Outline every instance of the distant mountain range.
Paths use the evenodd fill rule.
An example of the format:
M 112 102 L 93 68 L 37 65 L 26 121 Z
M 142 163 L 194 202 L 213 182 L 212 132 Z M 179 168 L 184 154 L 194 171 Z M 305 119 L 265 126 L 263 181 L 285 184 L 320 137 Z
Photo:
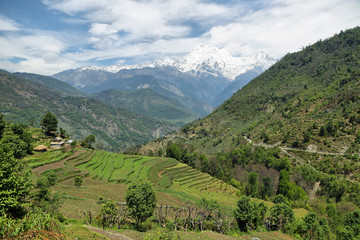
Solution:
M 35 126 L 39 126 L 40 121 L 46 112 L 50 111 L 60 120 L 58 125 L 64 129 L 74 138 L 80 140 L 90 134 L 94 134 L 97 140 L 105 149 L 115 151 L 121 151 L 128 147 L 144 143 L 154 138 L 160 137 L 167 133 L 178 129 L 178 126 L 165 121 L 156 120 L 140 114 L 137 114 L 123 108 L 118 107 L 93 98 L 84 97 L 82 93 L 65 83 L 50 77 L 33 74 L 23 73 L 18 73 L 12 74 L 5 71 L 0 71 L 0 113 L 5 115 L 5 119 L 18 123 L 30 124 L 32 121 Z
M 252 140 L 254 144 L 262 142 L 274 146 L 297 148 L 303 151 L 310 149 L 314 152 L 332 152 L 347 157 L 358 154 L 360 146 L 360 26 L 356 28 L 341 32 L 326 40 L 321 40 L 299 52 L 288 54 L 262 74 L 254 79 L 241 89 L 209 115 L 184 127 L 181 131 L 164 138 L 160 141 L 154 141 L 143 148 L 143 153 L 149 150 L 156 152 L 160 148 L 166 148 L 167 142 L 177 139 L 183 145 L 190 145 L 199 152 L 212 155 L 222 152 L 230 152 L 240 144 L 245 142 L 244 135 Z
M 183 104 L 193 111 L 201 116 L 207 115 L 224 100 L 250 81 L 254 77 L 261 73 L 277 61 L 267 53 L 262 51 L 253 57 L 233 57 L 226 50 L 217 48 L 210 45 L 201 45 L 185 56 L 175 59 L 168 59 L 157 60 L 150 64 L 138 65 L 115 65 L 103 67 L 97 66 L 88 66 L 76 69 L 67 70 L 54 75 L 53 77 L 68 83 L 80 90 L 89 93 L 96 93 L 100 91 L 111 89 L 116 89 L 125 91 L 148 88 L 160 94 L 175 100 Z M 241 82 L 241 84 L 233 84 L 234 81 Z

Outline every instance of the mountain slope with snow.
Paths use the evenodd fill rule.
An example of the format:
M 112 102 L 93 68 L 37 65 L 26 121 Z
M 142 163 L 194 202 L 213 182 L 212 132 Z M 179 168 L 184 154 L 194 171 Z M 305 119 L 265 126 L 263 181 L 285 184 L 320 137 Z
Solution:
M 116 73 L 122 70 L 140 69 L 145 68 L 168 67 L 173 67 L 181 72 L 196 75 L 203 73 L 211 74 L 211 75 L 219 77 L 224 77 L 232 81 L 239 75 L 255 68 L 255 67 L 260 68 L 264 71 L 278 60 L 269 55 L 271 54 L 264 51 L 260 51 L 253 57 L 233 57 L 229 52 L 224 49 L 220 49 L 211 45 L 200 45 L 187 55 L 173 60 L 173 59 L 168 58 L 157 60 L 149 64 L 122 65 L 100 66 L 86 66 L 77 70 L 82 71 L 90 70 L 99 71 L 104 71 L 114 73 Z
M 241 84 L 230 84 L 235 81 L 239 82 L 238 76 L 250 76 L 247 72 L 258 73 L 250 75 L 256 77 L 277 61 L 264 51 L 261 51 L 253 57 L 234 57 L 228 51 L 209 45 L 200 45 L 187 55 L 174 59 L 167 58 L 158 60 L 148 64 L 138 65 L 87 66 L 78 69 L 68 70 L 54 75 L 55 78 L 64 81 L 81 90 L 90 93 L 94 93 L 111 88 L 126 91 L 132 89 L 138 89 L 146 87 L 182 103 L 188 102 L 188 99 L 193 99 L 201 102 L 200 106 L 206 106 L 201 112 L 209 114 L 209 105 L 216 106 L 220 104 L 222 100 L 226 100 L 232 93 L 237 91 L 239 86 L 247 84 L 252 78 L 246 78 L 241 80 Z M 200 104 L 196 103 L 197 110 Z M 187 100 L 181 99 L 185 96 Z M 129 82 L 135 79 L 135 82 Z M 226 93 L 222 92 L 226 89 Z

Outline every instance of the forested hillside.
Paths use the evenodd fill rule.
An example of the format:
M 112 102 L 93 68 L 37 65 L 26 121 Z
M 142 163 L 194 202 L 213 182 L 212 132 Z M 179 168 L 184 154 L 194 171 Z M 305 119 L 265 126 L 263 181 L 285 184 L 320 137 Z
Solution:
M 360 107 L 360 28 L 355 28 L 338 34 L 331 38 L 323 41 L 319 41 L 313 45 L 306 47 L 300 52 L 289 54 L 261 75 L 252 81 L 208 116 L 186 126 L 179 132 L 169 138 L 180 137 L 183 142 L 195 146 L 199 151 L 210 154 L 232 149 L 235 141 L 245 135 L 256 142 L 261 142 L 305 149 L 310 148 L 318 151 L 339 153 L 345 150 L 349 153 L 356 151 L 354 143 L 358 135 L 360 119 L 359 111 Z
M 331 231 L 330 238 L 345 239 L 357 239 L 358 233 L 352 229 L 352 225 L 347 225 L 360 206 L 360 167 L 359 162 L 360 134 L 360 26 L 340 33 L 326 40 L 318 42 L 298 52 L 289 54 L 239 91 L 207 117 L 187 125 L 178 132 L 150 142 L 138 150 L 143 153 L 153 153 L 166 150 L 167 156 L 171 156 L 200 170 L 225 181 L 239 189 L 242 194 L 263 199 L 276 199 L 277 195 L 282 194 L 292 206 L 304 207 L 322 217 L 326 218 Z M 307 239 L 327 239 L 326 235 L 302 236 Z M 326 229 L 321 228 L 324 222 L 312 229 L 319 234 Z M 295 230 L 290 228 L 282 231 L 290 233 Z M 295 232 L 300 230 L 300 225 L 296 225 Z
M 38 126 L 41 118 L 46 112 L 51 111 L 59 120 L 59 125 L 76 139 L 81 139 L 90 134 L 96 135 L 100 147 L 111 150 L 122 151 L 127 147 L 139 144 L 160 136 L 168 132 L 177 129 L 176 125 L 165 122 L 158 121 L 138 114 L 135 114 L 127 110 L 106 104 L 98 100 L 84 97 L 78 97 L 64 94 L 48 87 L 13 75 L 8 73 L 0 73 L 0 112 L 4 114 L 5 119 L 20 123 L 22 123 Z
M 92 95 L 93 97 L 106 103 L 126 109 L 135 113 L 141 114 L 155 119 L 164 120 L 182 126 L 200 117 L 201 115 L 192 111 L 186 107 L 182 104 L 174 100 L 159 94 L 150 89 L 140 89 L 136 91 L 122 91 L 113 89 L 109 89 Z

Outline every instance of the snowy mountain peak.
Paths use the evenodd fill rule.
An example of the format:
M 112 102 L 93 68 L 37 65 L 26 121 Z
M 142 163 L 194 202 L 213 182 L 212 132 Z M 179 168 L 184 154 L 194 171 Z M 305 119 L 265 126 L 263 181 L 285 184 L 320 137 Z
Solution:
M 216 77 L 223 77 L 227 78 L 231 81 L 235 79 L 239 75 L 249 70 L 260 67 L 264 71 L 277 61 L 266 51 L 260 51 L 253 57 L 233 57 L 227 50 L 218 48 L 211 45 L 200 45 L 185 56 L 175 59 L 168 58 L 157 60 L 149 64 L 139 65 L 115 65 L 102 67 L 96 66 L 87 66 L 78 70 L 82 71 L 86 70 L 105 71 L 114 73 L 126 69 L 139 69 L 148 67 L 152 68 L 161 67 L 173 67 L 182 72 L 195 75 L 202 74 L 210 74 Z

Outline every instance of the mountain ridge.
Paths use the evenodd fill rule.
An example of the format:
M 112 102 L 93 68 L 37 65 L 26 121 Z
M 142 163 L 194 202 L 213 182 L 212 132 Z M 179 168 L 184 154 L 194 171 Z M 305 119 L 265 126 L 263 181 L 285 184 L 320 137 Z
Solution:
M 147 142 L 151 139 L 159 137 L 168 132 L 178 129 L 176 125 L 163 121 L 156 120 L 142 115 L 133 113 L 127 110 L 104 103 L 96 99 L 79 96 L 68 95 L 36 82 L 19 77 L 10 73 L 6 73 L 0 72 L 0 111 L 6 119 L 14 122 L 28 124 L 32 122 L 37 126 L 46 112 L 50 111 L 59 119 L 59 126 L 66 130 L 66 132 L 76 139 L 80 140 L 88 135 L 92 134 L 96 136 L 97 142 L 103 145 L 104 149 L 115 151 L 121 151 L 128 147 Z
M 144 68 L 167 67 L 173 67 L 184 73 L 195 73 L 204 71 L 202 67 L 206 66 L 214 71 L 206 72 L 218 76 L 222 76 L 228 78 L 231 82 L 239 75 L 247 71 L 252 69 L 256 66 L 261 68 L 264 70 L 268 68 L 278 60 L 269 55 L 269 53 L 263 50 L 259 51 L 254 57 L 233 57 L 224 49 L 220 49 L 211 45 L 200 45 L 188 54 L 182 57 L 173 59 L 169 58 L 159 59 L 147 64 L 142 64 L 124 65 L 118 64 L 107 66 L 85 66 L 77 69 L 80 71 L 92 70 L 116 73 L 122 70 L 140 69 Z
M 178 101 L 184 104 L 184 100 L 178 98 L 183 95 L 213 106 L 212 104 L 217 95 L 221 93 L 231 82 L 235 81 L 236 77 L 250 71 L 261 73 L 277 60 L 265 52 L 261 52 L 253 57 L 232 57 L 226 50 L 217 48 L 210 45 L 201 45 L 185 56 L 175 59 L 168 59 L 157 60 L 149 64 L 137 65 L 115 65 L 103 67 L 95 66 L 86 66 L 82 68 L 66 70 L 52 76 L 68 83 L 80 90 L 89 93 L 94 93 L 112 88 L 120 90 L 127 90 L 118 86 L 130 78 L 140 75 L 146 75 L 154 77 L 158 80 L 154 87 L 154 80 L 144 79 L 137 87 L 142 87 L 142 85 L 149 85 L 153 89 L 157 88 L 157 92 Z M 207 108 L 203 108 L 201 112 L 208 114 Z M 102 88 L 105 84 L 109 85 L 107 89 Z M 229 85 L 236 87 L 238 85 Z M 110 86 L 109 82 L 113 83 Z M 235 89 L 232 92 L 239 90 Z
M 244 134 L 256 142 L 268 142 L 272 144 L 278 143 L 282 146 L 290 146 L 303 149 L 316 147 L 320 152 L 342 152 L 346 147 L 346 152 L 350 157 L 358 148 L 355 142 L 356 136 L 360 136 L 360 74 L 358 66 L 360 65 L 360 27 L 341 32 L 328 39 L 319 41 L 299 52 L 288 54 L 262 74 L 251 81 L 209 115 L 184 127 L 181 131 L 166 137 L 163 143 L 150 143 L 142 149 L 146 152 L 146 147 L 156 152 L 157 148 L 166 146 L 166 142 L 178 140 L 184 144 L 190 144 L 200 152 L 213 155 L 219 152 L 230 151 L 238 142 L 243 140 Z

